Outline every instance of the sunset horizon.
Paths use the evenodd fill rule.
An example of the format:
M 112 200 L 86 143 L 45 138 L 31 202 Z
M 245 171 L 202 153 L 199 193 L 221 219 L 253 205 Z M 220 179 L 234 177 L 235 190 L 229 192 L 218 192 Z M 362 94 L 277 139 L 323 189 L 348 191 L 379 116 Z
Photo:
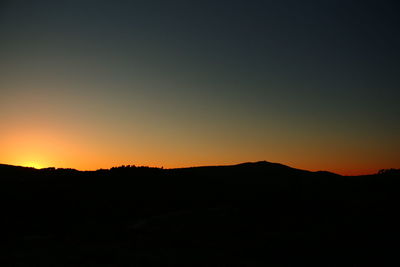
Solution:
M 0 44 L 0 148 L 0 162 L 8 164 L 63 167 L 90 170 L 134 163 L 168 168 L 205 165 L 233 164 L 250 161 L 267 160 L 312 171 L 325 170 L 345 175 L 374 173 L 380 169 L 400 168 L 399 85 L 399 48 L 398 19 L 395 3 L 331 1 L 325 3 L 314 1 L 301 4 L 293 0 L 246 3 L 239 1 L 207 1 L 196 3 L 171 2 L 77 1 L 56 1 L 40 0 L 30 4 L 20 1 L 4 1 L 0 6 L 0 32 L 3 40 Z
M 80 171 L 94 171 L 124 166 L 139 167 L 145 167 L 165 169 L 179 169 L 186 168 L 209 167 L 232 166 L 248 163 L 256 163 L 265 162 L 275 164 L 279 164 L 293 168 L 308 171 L 314 172 L 325 171 L 345 176 L 355 176 L 370 175 L 377 174 L 380 170 L 397 169 L 393 167 L 387 166 L 383 168 L 356 170 L 357 169 L 344 171 L 340 169 L 305 168 L 288 163 L 271 161 L 265 160 L 255 160 L 253 161 L 245 161 L 235 162 L 237 161 L 227 162 L 213 163 L 195 164 L 169 165 L 163 164 L 159 165 L 149 164 L 142 164 L 139 162 L 119 162 L 115 164 L 111 165 L 103 166 L 99 166 L 84 168 L 85 167 L 78 168 L 68 165 L 62 165 L 57 166 L 53 165 L 48 165 L 38 162 L 30 161 L 23 163 L 13 163 L 1 162 L 0 164 L 15 166 L 32 168 L 39 169 L 55 168 L 58 169 L 72 169 Z
M 400 218 L 398 212 L 400 202 L 400 0 L 254 0 L 250 1 L 236 0 L 0 0 L 0 246 L 0 266 L 116 266 L 194 266 L 201 267 L 244 266 L 328 266 L 400 266 Z

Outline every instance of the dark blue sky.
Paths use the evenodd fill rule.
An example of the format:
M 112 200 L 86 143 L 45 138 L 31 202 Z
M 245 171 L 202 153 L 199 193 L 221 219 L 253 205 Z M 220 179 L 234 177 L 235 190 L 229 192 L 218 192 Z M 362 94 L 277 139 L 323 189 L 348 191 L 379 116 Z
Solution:
M 157 164 L 171 167 L 204 164 L 219 164 L 253 160 L 271 160 L 311 169 L 328 169 L 344 173 L 352 170 L 361 172 L 382 167 L 400 167 L 399 80 L 400 39 L 399 4 L 395 1 L 181 1 L 39 1 L 2 1 L 0 8 L 0 89 L 3 96 L 0 101 L 0 122 L 4 125 L 10 124 L 8 136 L 29 121 L 52 133 L 67 132 L 66 142 L 91 144 L 86 148 L 115 158 L 114 162 L 106 157 L 87 163 L 82 159 L 79 164 L 63 159 L 65 155 L 50 150 L 41 164 L 68 164 L 81 168 L 91 168 L 122 162 Z M 21 160 L 11 155 L 17 148 L 10 145 L 9 152 L 2 160 L 12 163 Z M 59 157 L 55 163 L 47 159 Z M 30 131 L 36 131 L 35 126 L 29 126 Z

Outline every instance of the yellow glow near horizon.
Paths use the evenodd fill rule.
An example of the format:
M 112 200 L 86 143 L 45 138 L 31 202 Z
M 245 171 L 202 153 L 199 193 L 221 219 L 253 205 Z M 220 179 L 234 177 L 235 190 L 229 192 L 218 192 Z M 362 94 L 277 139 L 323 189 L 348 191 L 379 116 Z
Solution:
M 325 170 L 341 174 L 350 175 L 376 173 L 379 169 L 394 168 L 398 166 L 397 150 L 378 144 L 365 147 L 364 143 L 351 138 L 346 143 L 329 136 L 331 143 L 306 135 L 299 139 L 287 134 L 291 131 L 268 131 L 268 139 L 262 135 L 253 137 L 251 133 L 234 132 L 229 128 L 209 135 L 197 134 L 197 132 L 188 132 L 185 138 L 176 138 L 176 132 L 167 129 L 161 134 L 151 128 L 142 129 L 140 124 L 126 124 L 123 129 L 116 127 L 111 129 L 107 123 L 96 124 L 96 121 L 83 123 L 78 120 L 60 122 L 55 119 L 48 118 L 40 120 L 25 121 L 21 119 L 10 120 L 6 129 L 1 133 L 0 144 L 0 164 L 6 164 L 38 168 L 37 169 L 50 167 L 61 168 L 71 168 L 82 170 L 108 169 L 114 166 L 127 165 L 132 165 L 171 168 L 214 165 L 226 165 L 265 160 L 284 164 L 296 168 L 314 171 Z
M 32 167 L 38 169 L 44 168 L 43 165 L 37 162 L 32 161 L 29 161 L 22 163 L 21 166 L 26 167 Z

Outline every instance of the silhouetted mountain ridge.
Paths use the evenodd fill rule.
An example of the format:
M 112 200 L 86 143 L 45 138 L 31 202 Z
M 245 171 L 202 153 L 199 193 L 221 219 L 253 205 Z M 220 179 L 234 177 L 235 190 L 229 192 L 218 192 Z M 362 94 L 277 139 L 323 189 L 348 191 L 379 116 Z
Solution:
M 187 167 L 166 169 L 162 168 L 145 166 L 125 165 L 113 167 L 109 169 L 99 169 L 95 171 L 82 171 L 71 168 L 59 168 L 49 167 L 37 169 L 38 168 L 30 167 L 18 166 L 6 164 L 0 164 L 0 172 L 9 171 L 17 172 L 40 171 L 50 171 L 67 172 L 65 171 L 74 172 L 97 172 L 101 171 L 106 172 L 106 171 L 127 170 L 135 171 L 138 169 L 166 170 L 173 171 L 177 171 L 198 170 L 202 171 L 206 170 L 208 171 L 220 169 L 222 170 L 233 169 L 237 170 L 244 169 L 249 170 L 249 168 L 257 169 L 262 170 L 266 173 L 270 173 L 277 174 L 281 173 L 287 175 L 285 174 L 291 173 L 296 175 L 301 174 L 309 174 L 313 173 L 318 175 L 331 176 L 342 176 L 332 172 L 320 170 L 321 171 L 311 171 L 295 168 L 282 164 L 278 163 L 274 163 L 266 161 L 259 161 L 257 162 L 248 162 L 231 165 L 215 165 L 205 166 Z M 379 171 L 379 174 L 385 174 L 393 172 L 394 173 L 399 171 L 396 169 L 384 169 Z M 366 176 L 365 174 L 360 176 Z
M 129 166 L 114 167 L 108 170 L 86 171 L 50 168 L 40 169 L 4 165 L 0 165 L 0 207 L 2 218 L 0 230 L 1 244 L 4 248 L 0 254 L 0 263 L 4 266 L 12 265 L 23 266 L 140 266 L 159 265 L 204 266 L 290 266 L 303 264 L 321 266 L 363 266 L 371 263 L 382 266 L 388 261 L 398 260 L 395 253 L 400 235 L 400 221 L 396 211 L 400 203 L 400 172 L 394 169 L 383 171 L 376 175 L 354 176 L 343 176 L 326 172 L 312 172 L 293 168 L 280 164 L 263 161 L 225 166 L 212 166 L 172 169 Z

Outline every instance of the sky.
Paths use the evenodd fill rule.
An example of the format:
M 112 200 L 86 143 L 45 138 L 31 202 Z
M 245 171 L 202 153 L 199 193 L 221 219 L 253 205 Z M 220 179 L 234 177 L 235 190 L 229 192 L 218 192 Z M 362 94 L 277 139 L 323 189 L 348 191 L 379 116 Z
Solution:
M 400 4 L 396 1 L 341 0 L 329 1 L 298 0 L 252 1 L 127 1 L 39 0 L 33 1 L 9 0 L 0 3 L 0 163 L 38 167 L 58 167 L 91 170 L 127 164 L 154 166 L 167 168 L 208 165 L 221 165 L 264 160 L 310 170 L 326 170 L 348 175 L 374 173 L 383 168 L 400 168 L 400 49 Z

